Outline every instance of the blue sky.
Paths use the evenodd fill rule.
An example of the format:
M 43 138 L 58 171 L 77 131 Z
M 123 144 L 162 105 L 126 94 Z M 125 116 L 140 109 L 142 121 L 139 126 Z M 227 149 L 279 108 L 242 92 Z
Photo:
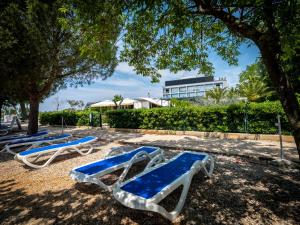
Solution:
M 59 109 L 63 109 L 68 107 L 67 100 L 83 100 L 85 103 L 90 102 L 95 102 L 110 99 L 112 99 L 114 95 L 118 94 L 128 98 L 146 97 L 149 91 L 151 97 L 162 97 L 162 88 L 166 80 L 178 79 L 179 78 L 194 76 L 197 74 L 197 71 L 181 71 L 177 74 L 171 73 L 167 70 L 159 71 L 162 75 L 160 82 L 152 85 L 150 78 L 137 75 L 132 68 L 125 63 L 119 63 L 113 76 L 105 80 L 95 80 L 93 84 L 77 88 L 69 88 L 61 90 L 54 95 L 46 99 L 40 106 L 40 111 L 49 111 L 56 110 L 57 102 L 59 102 Z M 240 72 L 244 70 L 250 64 L 254 63 L 259 54 L 257 47 L 253 45 L 249 47 L 246 45 L 241 45 L 240 50 L 239 62 L 238 66 L 229 66 L 226 61 L 222 60 L 216 53 L 212 52 L 209 56 L 210 61 L 214 64 L 215 70 L 215 78 L 226 77 L 228 82 L 229 86 L 235 86 L 238 82 Z

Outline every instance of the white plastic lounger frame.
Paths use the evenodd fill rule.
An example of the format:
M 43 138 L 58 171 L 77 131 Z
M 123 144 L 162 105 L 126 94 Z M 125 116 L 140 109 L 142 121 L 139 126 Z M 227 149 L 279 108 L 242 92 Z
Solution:
M 174 221 L 181 211 L 184 205 L 188 192 L 193 177 L 201 168 L 207 176 L 211 177 L 214 167 L 214 161 L 212 157 L 206 153 L 202 153 L 185 151 L 181 153 L 175 157 L 165 162 L 152 167 L 151 162 L 150 162 L 148 167 L 144 171 L 144 172 L 136 176 L 121 184 L 116 185 L 113 191 L 113 194 L 116 200 L 117 200 L 122 204 L 130 208 L 149 211 L 156 212 L 160 214 L 169 220 Z M 188 171 L 169 184 L 151 198 L 145 198 L 120 189 L 125 185 L 136 179 L 171 162 L 186 153 L 190 153 L 195 154 L 205 155 L 205 158 L 202 160 L 195 161 Z M 178 202 L 175 208 L 172 212 L 168 212 L 165 208 L 159 205 L 162 200 L 175 190 L 182 184 L 183 188 Z M 209 169 L 206 168 L 208 163 L 210 164 Z M 141 190 L 144 187 L 141 185 Z
M 0 130 L 0 136 L 4 136 L 8 134 L 9 132 L 9 128 L 7 128 L 1 127 Z
M 20 162 L 22 162 L 31 167 L 36 169 L 45 167 L 46 166 L 52 162 L 55 158 L 63 152 L 65 151 L 72 152 L 77 152 L 81 155 L 86 155 L 90 154 L 93 150 L 91 143 L 97 140 L 97 137 L 96 137 L 89 136 L 84 138 L 72 141 L 62 144 L 58 144 L 47 146 L 45 147 L 53 147 L 57 146 L 57 148 L 52 148 L 52 149 L 35 152 L 31 154 L 27 155 L 21 155 L 22 152 L 15 155 L 15 159 Z M 40 157 L 44 155 L 53 152 L 55 153 L 43 164 L 41 165 L 34 164 Z M 84 146 L 89 147 L 89 149 L 87 150 L 80 150 L 79 148 Z M 90 140 L 80 142 L 80 140 L 82 140 L 86 138 L 90 138 Z M 62 146 L 64 144 L 68 144 L 70 145 Z M 73 144 L 75 142 L 79 142 L 75 144 Z M 28 151 L 35 150 L 33 149 L 32 149 Z
M 11 134 L 9 135 L 0 136 L 0 143 L 3 139 L 4 140 L 11 138 L 16 138 L 24 136 L 23 137 L 26 135 L 22 134 Z M 1 127 L 0 130 L 1 132 Z
M 17 135 L 5 136 L 0 138 L 0 145 L 4 145 L 6 144 L 15 142 L 20 141 L 27 141 L 37 139 L 48 136 L 49 135 L 48 131 L 40 131 L 36 134 L 32 135 Z
M 73 179 L 80 182 L 89 183 L 93 183 L 108 191 L 112 191 L 115 186 L 123 181 L 130 169 L 132 165 L 145 159 L 148 158 L 152 161 L 148 162 L 154 162 L 158 163 L 164 160 L 164 154 L 163 150 L 157 147 L 151 147 L 156 149 L 152 152 L 150 154 L 145 151 L 138 151 L 130 160 L 110 167 L 94 174 L 89 175 L 76 171 L 76 169 L 96 163 L 102 161 L 102 160 L 98 160 L 75 168 L 71 170 L 70 175 Z M 102 182 L 100 178 L 106 175 L 118 170 L 124 168 L 124 170 L 115 183 L 111 185 L 107 185 Z M 136 151 L 145 147 L 149 147 L 151 146 L 142 146 L 134 150 L 128 151 L 124 151 L 122 147 L 112 148 L 108 156 L 103 159 L 104 160 L 110 159 L 115 157 L 119 157 L 127 154 L 133 151 Z M 123 152 L 123 153 L 115 155 L 118 152 Z M 110 155 L 114 154 L 113 156 Z
M 44 138 L 33 140 L 35 139 L 26 141 L 12 143 L 10 144 L 6 144 L 2 150 L 1 149 L 0 153 L 3 152 L 9 153 L 14 155 L 17 154 L 16 152 L 11 149 L 13 148 L 23 146 L 30 146 L 26 149 L 22 151 L 26 151 L 30 149 L 36 148 L 43 144 L 50 145 L 56 142 L 68 139 L 73 136 L 70 134 L 63 134 L 65 135 L 60 135 L 51 137 L 47 137 L 43 139 Z

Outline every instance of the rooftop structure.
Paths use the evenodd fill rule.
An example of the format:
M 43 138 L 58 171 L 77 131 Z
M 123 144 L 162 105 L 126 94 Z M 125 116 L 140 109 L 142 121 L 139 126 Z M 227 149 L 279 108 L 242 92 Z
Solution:
M 165 82 L 165 86 L 163 88 L 163 98 L 165 99 L 178 98 L 191 98 L 195 97 L 204 96 L 206 91 L 210 90 L 216 87 L 220 87 L 223 88 L 227 87 L 227 83 L 226 78 L 219 78 L 218 80 L 214 80 L 214 77 L 211 76 L 207 77 L 209 76 L 205 77 L 200 77 L 186 78 L 168 81 Z
M 136 109 L 143 108 L 151 108 L 160 107 L 169 106 L 169 101 L 165 100 L 158 99 L 146 97 L 142 97 L 135 99 L 125 98 L 121 103 L 121 108 L 132 108 Z M 99 102 L 93 104 L 89 107 L 96 108 L 108 108 L 112 109 L 116 108 L 116 106 L 114 102 L 110 100 L 107 100 Z

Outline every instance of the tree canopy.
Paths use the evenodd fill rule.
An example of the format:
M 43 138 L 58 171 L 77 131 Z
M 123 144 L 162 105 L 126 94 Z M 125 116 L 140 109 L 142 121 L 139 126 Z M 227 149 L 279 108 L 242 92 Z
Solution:
M 6 88 L 16 87 L 15 93 L 19 94 L 30 101 L 30 111 L 29 132 L 37 132 L 38 103 L 44 98 L 69 85 L 75 86 L 90 83 L 94 79 L 98 77 L 104 78 L 111 76 L 117 63 L 116 55 L 117 49 L 115 44 L 119 33 L 119 23 L 114 23 L 112 17 L 108 18 L 105 9 L 111 11 L 110 9 L 102 8 L 102 14 L 99 14 L 93 18 L 94 23 L 89 23 L 87 18 L 77 12 L 73 4 L 65 4 L 68 2 L 59 0 L 53 1 L 44 1 L 38 0 L 16 1 L 5 1 L 1 3 L 1 12 L 0 47 L 1 51 L 0 62 L 0 68 L 3 73 L 0 80 L 13 82 L 8 84 Z

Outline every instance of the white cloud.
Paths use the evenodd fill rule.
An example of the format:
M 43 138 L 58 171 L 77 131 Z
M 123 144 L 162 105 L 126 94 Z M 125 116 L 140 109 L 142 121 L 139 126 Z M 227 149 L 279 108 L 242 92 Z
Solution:
M 143 82 L 133 78 L 123 79 L 118 79 L 113 76 L 109 78 L 108 78 L 105 80 L 98 80 L 94 83 L 102 85 L 108 85 L 122 87 L 131 87 L 135 86 L 144 85 L 144 83 Z
M 134 68 L 133 67 L 128 65 L 128 63 L 124 62 L 120 63 L 119 63 L 115 70 L 116 70 L 116 72 L 131 74 L 137 74 L 134 72 Z

